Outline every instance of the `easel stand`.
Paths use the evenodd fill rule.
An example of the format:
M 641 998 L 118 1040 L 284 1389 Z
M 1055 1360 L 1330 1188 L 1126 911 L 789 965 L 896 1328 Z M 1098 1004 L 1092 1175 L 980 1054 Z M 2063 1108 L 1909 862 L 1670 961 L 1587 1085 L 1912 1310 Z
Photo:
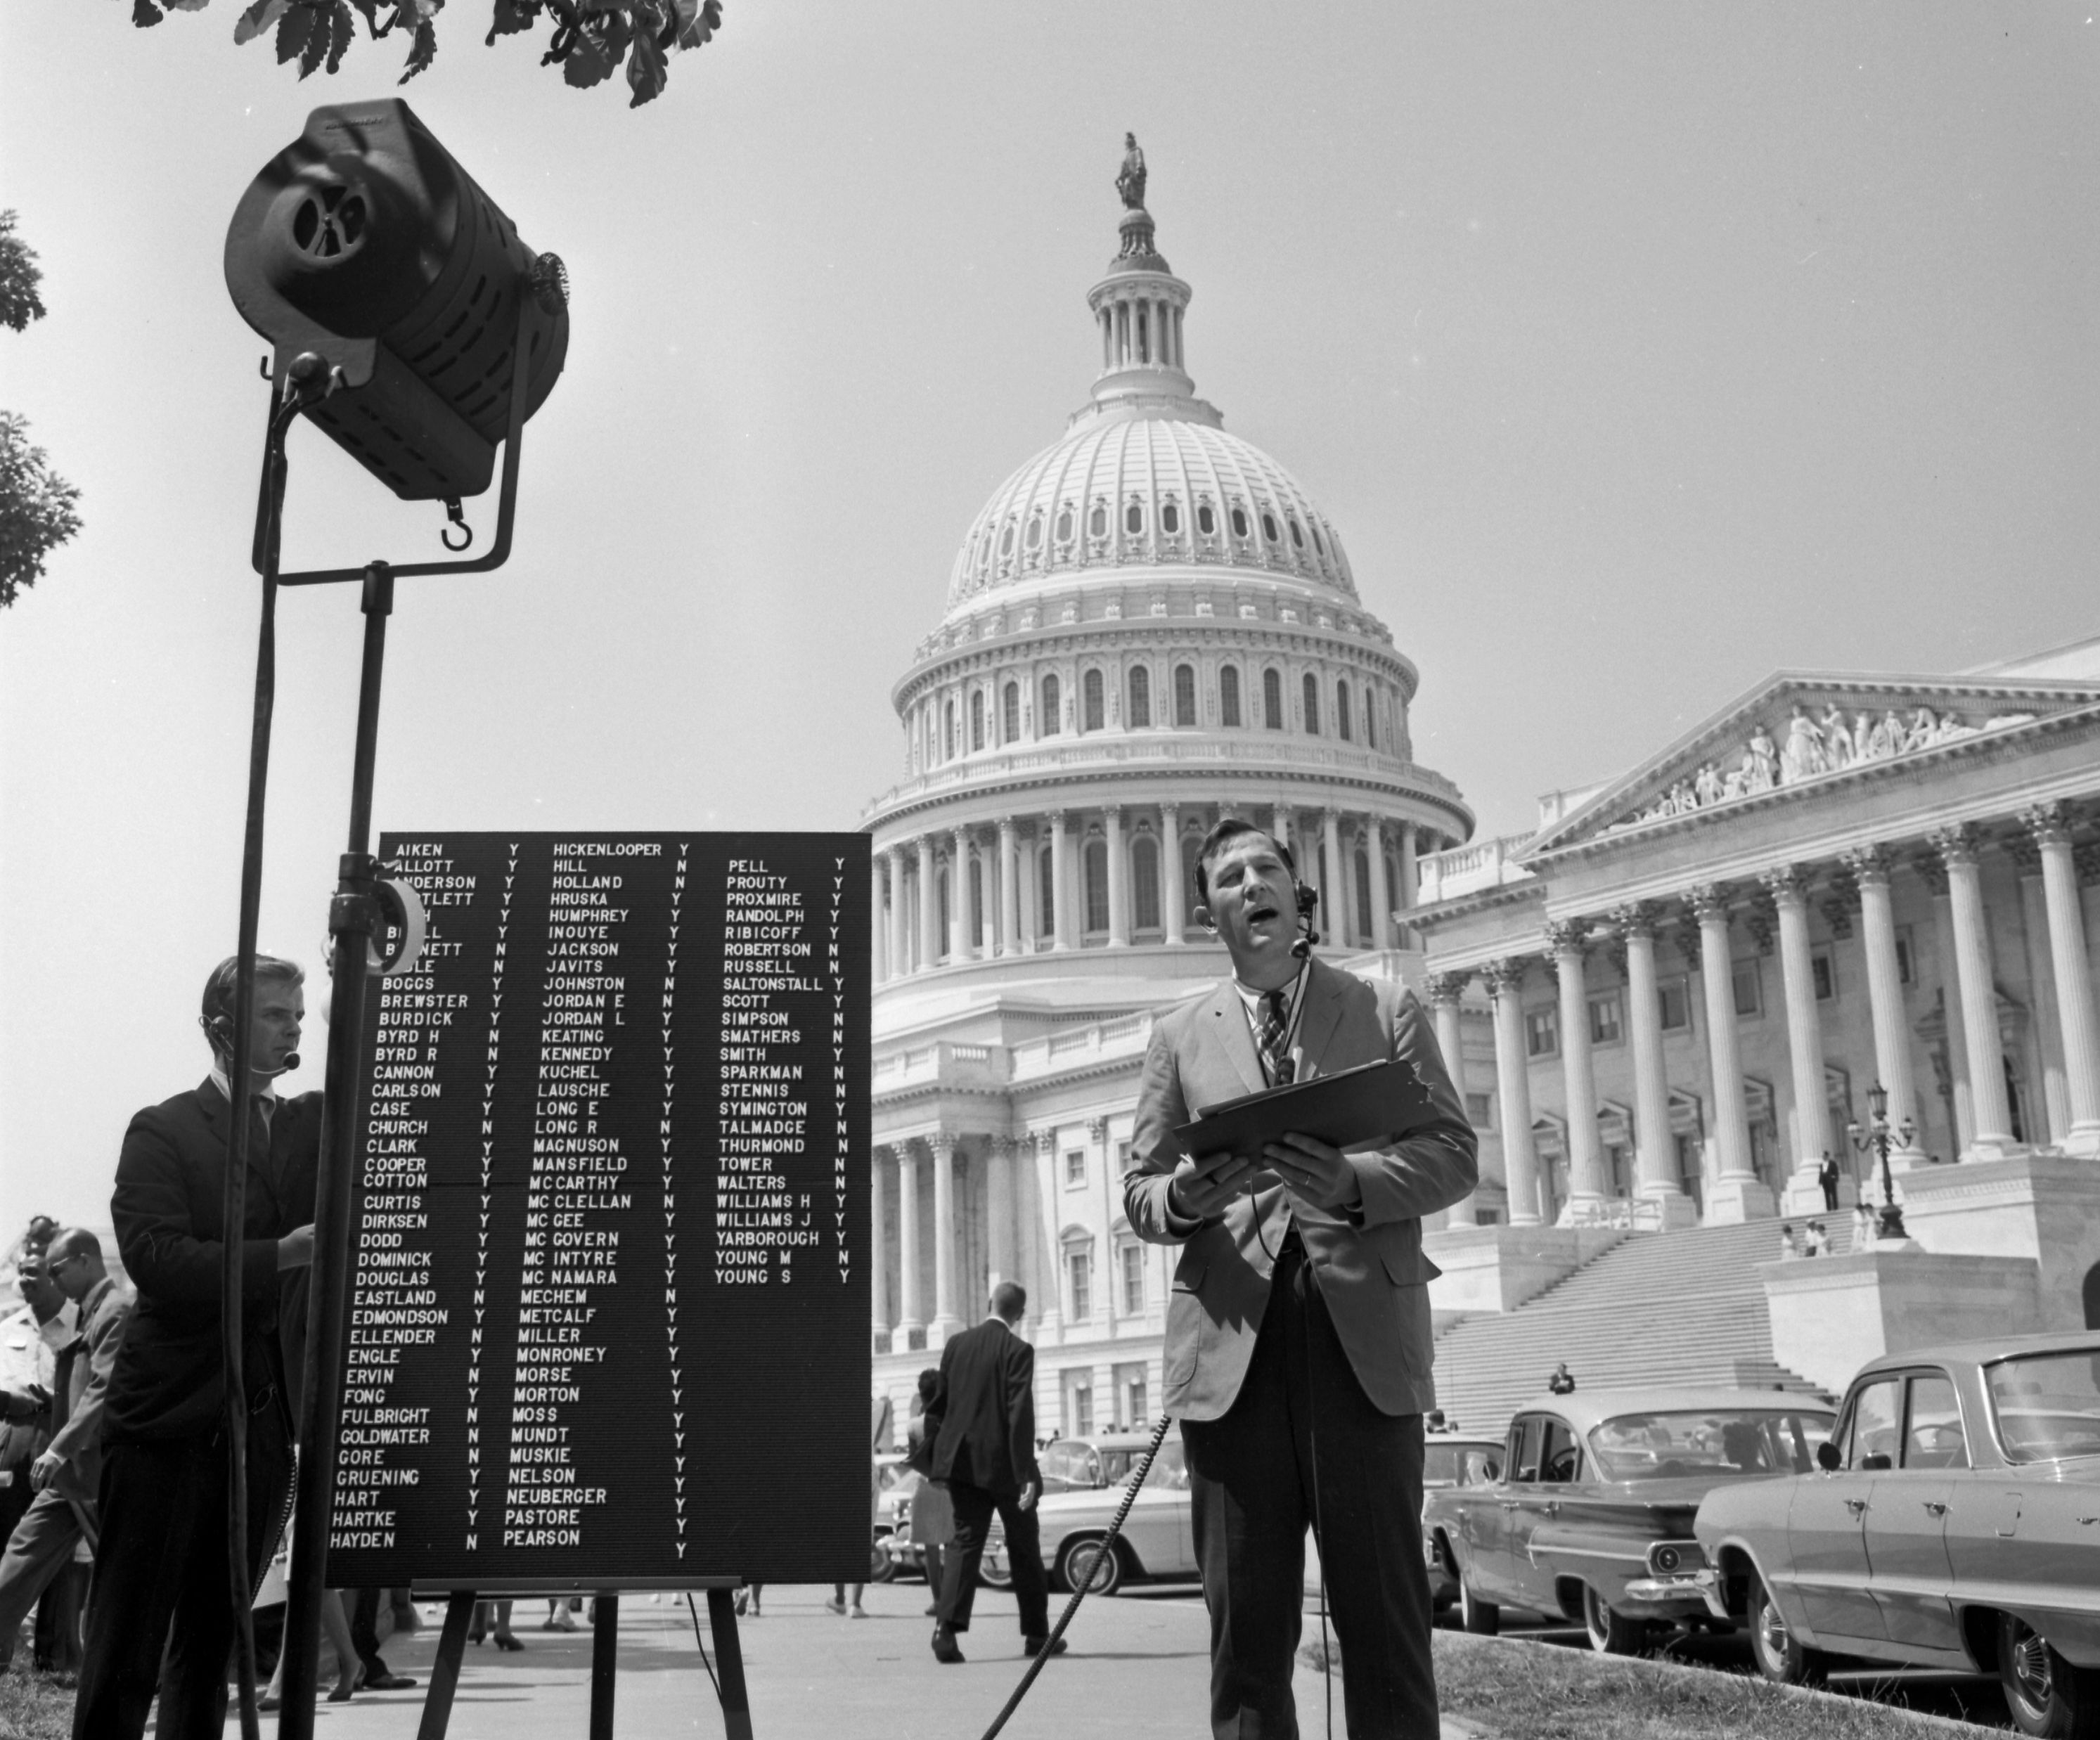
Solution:
M 727 1740 L 753 1740 L 753 1729 L 740 1650 L 732 1588 L 710 1586 L 704 1590 L 714 1647 L 715 1666 Z M 447 1610 L 417 1734 L 417 1740 L 444 1740 L 458 1682 L 468 1632 L 479 1596 L 472 1590 L 452 1590 L 448 1596 Z M 619 1595 L 602 1591 L 594 1600 L 589 1740 L 613 1740 Z

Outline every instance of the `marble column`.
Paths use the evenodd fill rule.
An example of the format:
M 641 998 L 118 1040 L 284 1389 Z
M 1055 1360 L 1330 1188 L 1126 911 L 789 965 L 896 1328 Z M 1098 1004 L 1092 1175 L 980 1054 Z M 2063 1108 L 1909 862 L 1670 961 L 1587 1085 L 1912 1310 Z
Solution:
M 1947 868 L 1965 1040 L 1976 1128 L 1973 1141 L 1962 1152 L 1963 1159 L 2001 1158 L 2022 1150 L 2013 1134 L 1996 1007 L 1995 983 L 1974 829 L 1965 824 L 1937 831 L 1928 838 Z
M 1701 970 L 1714 1099 L 1714 1124 L 1718 1175 L 1705 1214 L 1709 1223 L 1736 1222 L 1769 1217 L 1776 1212 L 1771 1190 L 1757 1177 L 1749 1137 L 1746 1102 L 1733 989 L 1732 961 L 1727 891 L 1714 885 L 1701 885 L 1689 890 L 1688 899 L 1700 930 Z
M 933 838 L 929 834 L 916 840 L 919 919 L 919 972 L 929 971 L 938 965 L 941 952 L 940 945 L 937 872 Z
M 1383 951 L 1393 946 L 1392 900 L 1384 851 L 1384 826 L 1375 816 L 1367 818 L 1365 824 L 1372 929 L 1367 946 Z
M 1584 960 L 1589 925 L 1585 921 L 1550 922 L 1546 930 L 1558 977 L 1560 1051 L 1564 1079 L 1569 1192 L 1564 1217 L 1568 1225 L 1582 1224 L 1597 1219 L 1609 1194 L 1599 1135 Z
M 870 934 L 871 977 L 875 983 L 885 983 L 890 976 L 888 918 L 885 897 L 885 864 L 879 855 L 872 860 L 870 885 Z
M 1526 963 L 1521 959 L 1507 958 L 1489 962 L 1482 970 L 1483 983 L 1490 995 L 1493 1010 L 1497 1072 L 1504 1175 L 1510 1224 L 1515 1226 L 1538 1226 L 1541 1217 L 1521 998 Z
M 2030 828 L 2028 815 L 2021 816 L 2022 829 L 2002 841 L 2017 870 L 2020 899 L 2021 947 L 2030 994 L 2034 1040 L 2031 1079 L 2038 1075 L 2041 1087 L 2040 1114 L 2030 1121 L 2028 1137 L 2035 1145 L 2063 1148 L 2071 1127 L 2063 1042 L 2050 951 L 2050 924 L 2040 849 Z
M 959 828 L 953 831 L 951 843 L 950 947 L 951 962 L 957 965 L 973 958 L 975 953 L 971 894 L 971 842 L 968 829 Z
M 1099 1246 L 1095 1280 L 1099 1311 L 1107 1334 L 1113 1338 L 1121 1310 L 1117 1294 L 1118 1261 L 1113 1230 L 1119 1206 L 1117 1184 L 1112 1163 L 1106 1117 L 1089 1118 L 1087 1127 L 1094 1176 L 1101 1180 L 1104 1236 Z
M 871 1165 L 871 1223 L 873 1252 L 871 1279 L 871 1328 L 876 1352 L 887 1351 L 891 1326 L 885 1221 L 886 1165 L 891 1152 L 885 1145 L 872 1149 Z
M 1943 1097 L 1951 1102 L 1951 1158 L 1957 1158 L 1972 1145 L 1977 1128 L 1970 1072 L 1966 1031 L 1960 991 L 1956 934 L 1952 908 L 1951 885 L 1944 860 L 1938 852 L 1928 850 L 1914 855 L 1911 863 L 1933 898 L 1935 955 L 1940 975 L 1938 1014 L 1940 1018 L 1944 1061 Z
M 1073 945 L 1071 910 L 1072 893 L 1065 815 L 1061 810 L 1049 813 L 1052 883 L 1053 949 L 1059 951 L 1069 950 Z
M 2068 1152 L 2088 1157 L 2100 1156 L 2100 1025 L 2097 1025 L 2080 896 L 2067 811 L 2060 803 L 2032 809 L 2023 819 L 2040 849 L 2048 920 L 2051 961 L 2062 1035 L 2071 1127 L 2062 1146 Z
M 1293 845 L 1290 808 L 1280 802 L 1274 806 L 1272 832 L 1272 836 L 1279 846 L 1295 854 L 1296 848 Z M 1304 867 L 1301 864 L 1297 867 L 1303 880 Z
M 890 973 L 893 978 L 903 978 L 911 971 L 911 914 L 907 903 L 905 852 L 902 845 L 891 846 L 885 854 L 889 872 L 890 903 L 889 921 Z
M 1842 859 L 1857 884 L 1861 908 L 1861 927 L 1878 1081 L 1888 1093 L 1887 1115 L 1892 1128 L 1917 1121 L 1917 1105 L 1908 1024 L 1905 1012 L 1890 886 L 1893 863 L 1884 848 L 1868 846 L 1845 853 Z M 1922 1159 L 1922 1150 L 1914 1146 L 1903 1155 L 1905 1164 L 1912 1158 Z
M 999 819 L 999 841 L 1000 888 L 1000 926 L 999 953 L 1010 957 L 1020 951 L 1021 886 L 1018 841 L 1014 819 L 1008 815 Z
M 1467 1085 L 1462 1025 L 1462 1001 L 1463 989 L 1471 974 L 1461 972 L 1439 972 L 1428 974 L 1424 987 L 1431 1005 L 1437 1044 L 1462 1108 L 1466 1103 Z M 1445 1224 L 1449 1226 L 1470 1226 L 1477 1224 L 1477 1203 L 1471 1194 L 1449 1210 Z
M 1033 954 L 1039 947 L 1041 903 L 1040 878 L 1040 847 L 1043 841 L 1041 825 L 1032 824 L 1026 835 L 1017 829 L 1020 867 L 1018 923 L 1022 952 Z
M 1808 931 L 1809 877 L 1799 867 L 1789 866 L 1767 872 L 1762 881 L 1776 902 L 1798 1150 L 1785 1206 L 1789 1212 L 1815 1213 L 1822 1210 L 1823 1202 L 1818 1177 L 1824 1156 L 1836 1154 L 1825 1087 L 1822 1040 Z M 1852 1166 L 1841 1156 L 1842 1175 L 1850 1177 Z
M 1400 824 L 1398 842 L 1398 869 L 1401 885 L 1398 892 L 1399 909 L 1410 912 L 1418 903 L 1418 869 L 1417 830 L 1412 824 Z M 1401 927 L 1399 947 L 1412 947 L 1413 934 L 1404 922 Z
M 978 881 L 982 903 L 978 915 L 977 950 L 980 958 L 990 959 L 1000 953 L 1002 890 L 999 864 L 996 852 L 996 835 L 982 837 L 973 835 L 977 841 Z
M 1008 1136 L 995 1136 L 990 1144 L 986 1175 L 986 1214 L 988 1288 L 1020 1279 L 1016 1264 L 1014 1169 L 1016 1142 Z
M 1162 825 L 1160 860 L 1162 885 L 1160 899 L 1165 942 L 1171 946 L 1184 943 L 1187 897 L 1176 804 L 1163 804 L 1160 806 Z
M 1683 1191 L 1670 1120 L 1655 951 L 1658 916 L 1652 905 L 1641 903 L 1614 911 L 1610 920 L 1626 944 L 1627 1037 L 1634 1071 L 1635 1166 L 1638 1195 L 1661 1203 L 1665 1230 L 1695 1219 L 1690 1199 Z
M 929 1348 L 938 1347 L 964 1326 L 957 1311 L 957 1232 L 954 1168 L 957 1142 L 952 1135 L 940 1132 L 929 1139 L 933 1160 L 934 1314 L 928 1336 Z
M 1057 1176 L 1057 1132 L 1054 1128 L 1035 1131 L 1030 1147 L 1034 1159 L 1033 1184 L 1039 1205 L 1038 1236 L 1033 1242 L 1034 1279 L 1031 1283 L 1031 1300 L 1039 1319 L 1039 1342 L 1056 1342 L 1061 1335 L 1062 1271 L 1058 1207 L 1062 1186 Z
M 899 1270 L 898 1314 L 892 1343 L 893 1351 L 907 1350 L 912 1334 L 924 1329 L 920 1260 L 920 1159 L 913 1143 L 908 1140 L 895 1147 L 898 1166 L 899 1207 Z
M 1123 810 L 1119 805 L 1108 805 L 1104 809 L 1109 912 L 1109 947 L 1128 947 L 1131 939 L 1129 872 L 1123 826 Z
M 1340 846 L 1340 819 L 1339 812 L 1330 808 L 1322 814 L 1322 837 L 1326 867 L 1321 887 L 1321 921 L 1319 926 L 1330 943 L 1345 943 L 1350 933 L 1350 914 L 1348 910 L 1347 883 Z

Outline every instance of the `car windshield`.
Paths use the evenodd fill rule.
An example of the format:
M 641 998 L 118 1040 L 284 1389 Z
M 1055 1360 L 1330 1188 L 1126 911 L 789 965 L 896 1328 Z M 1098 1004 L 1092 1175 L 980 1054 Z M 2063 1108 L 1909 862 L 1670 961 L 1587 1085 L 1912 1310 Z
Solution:
M 1185 1491 L 1189 1490 L 1189 1477 L 1185 1464 L 1183 1443 L 1178 1437 L 1163 1442 L 1149 1473 L 1146 1484 L 1152 1490 Z M 1104 1452 L 1105 1460 L 1110 1455 L 1123 1457 L 1127 1472 L 1118 1478 L 1127 1479 L 1135 1470 L 1142 1456 L 1142 1450 L 1131 1452 Z
M 1459 1442 L 1439 1442 L 1432 1441 L 1425 1446 L 1423 1484 L 1467 1486 L 1489 1482 L 1497 1477 L 1493 1470 L 1499 1463 L 1500 1446 Z
M 1630 1414 L 1604 1421 L 1591 1431 L 1589 1440 L 1599 1477 L 1609 1482 L 1688 1477 L 1718 1479 L 1812 1471 L 1815 1448 L 1830 1436 L 1833 1418 L 1823 1411 L 1714 1411 Z
M 1988 1387 L 2000 1437 L 2010 1461 L 2019 1463 L 2100 1455 L 2100 1351 L 2086 1350 L 2036 1355 L 2001 1362 L 1988 1367 Z

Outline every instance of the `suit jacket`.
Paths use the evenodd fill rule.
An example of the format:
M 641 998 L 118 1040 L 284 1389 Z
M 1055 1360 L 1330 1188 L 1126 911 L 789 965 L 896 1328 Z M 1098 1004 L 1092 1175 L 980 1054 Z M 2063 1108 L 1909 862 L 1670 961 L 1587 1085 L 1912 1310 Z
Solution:
M 1244 1378 L 1266 1306 L 1275 1252 L 1293 1215 L 1338 1336 L 1367 1398 L 1391 1416 L 1426 1411 L 1435 1405 L 1428 1281 L 1439 1272 L 1421 1251 L 1420 1217 L 1462 1199 L 1476 1185 L 1476 1142 L 1418 1000 L 1401 986 L 1339 973 L 1316 958 L 1309 966 L 1298 1033 L 1299 1080 L 1396 1057 L 1413 1061 L 1435 1104 L 1436 1121 L 1392 1145 L 1348 1155 L 1361 1186 L 1361 1204 L 1346 1215 L 1288 1201 L 1281 1183 L 1233 1199 L 1222 1216 L 1204 1223 L 1180 1217 L 1168 1206 L 1168 1176 L 1184 1155 L 1173 1132 L 1199 1108 L 1263 1089 L 1264 1080 L 1239 995 L 1230 980 L 1172 1011 L 1155 1026 L 1141 1075 L 1133 1142 L 1137 1167 L 1124 1177 L 1126 1217 L 1141 1239 L 1184 1245 L 1170 1296 L 1164 1350 L 1166 1407 L 1182 1419 L 1215 1420 L 1229 1410 Z
M 47 1449 L 65 1460 L 55 1482 L 63 1495 L 91 1504 L 97 1495 L 101 1456 L 101 1426 L 108 1386 L 132 1301 L 113 1280 L 105 1278 L 81 1301 L 81 1326 L 76 1339 L 61 1353 L 59 1387 L 54 1399 L 58 1426 Z
M 199 1087 L 137 1113 L 124 1137 L 111 1205 L 118 1243 L 137 1296 L 108 1386 L 104 1407 L 104 1442 L 210 1437 L 223 1411 L 220 1322 L 223 1181 L 229 1106 L 209 1079 Z M 280 1101 L 265 1139 L 259 1120 L 251 1135 L 241 1257 L 245 1376 L 251 1402 L 271 1384 L 288 1422 L 293 1414 L 277 1335 L 280 1287 L 276 1241 L 313 1218 L 322 1096 L 316 1093 Z
M 931 1478 L 960 1482 L 1004 1496 L 1017 1496 L 1026 1484 L 1040 1482 L 1035 1452 L 1034 1349 L 999 1319 L 991 1318 L 951 1338 L 943 1348 L 936 1390 L 925 1411 L 934 1445 Z

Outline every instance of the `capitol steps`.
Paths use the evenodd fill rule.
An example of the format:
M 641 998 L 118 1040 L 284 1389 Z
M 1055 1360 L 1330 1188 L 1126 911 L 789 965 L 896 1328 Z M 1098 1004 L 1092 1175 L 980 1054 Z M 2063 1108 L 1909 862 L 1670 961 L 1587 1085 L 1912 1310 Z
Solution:
M 1435 1372 L 1439 1404 L 1461 1430 L 1500 1432 L 1515 1410 L 1545 1393 L 1547 1376 L 1564 1361 L 1584 1389 L 1665 1384 L 1784 1389 L 1813 1396 L 1815 1386 L 1775 1362 L 1767 1304 L 1757 1265 L 1780 1256 L 1780 1222 L 1762 1221 L 1737 1226 L 1635 1234 L 1604 1252 L 1514 1311 L 1471 1315 L 1450 1326 L 1436 1342 Z M 1850 1248 L 1850 1219 L 1833 1214 L 1827 1221 L 1833 1255 Z

